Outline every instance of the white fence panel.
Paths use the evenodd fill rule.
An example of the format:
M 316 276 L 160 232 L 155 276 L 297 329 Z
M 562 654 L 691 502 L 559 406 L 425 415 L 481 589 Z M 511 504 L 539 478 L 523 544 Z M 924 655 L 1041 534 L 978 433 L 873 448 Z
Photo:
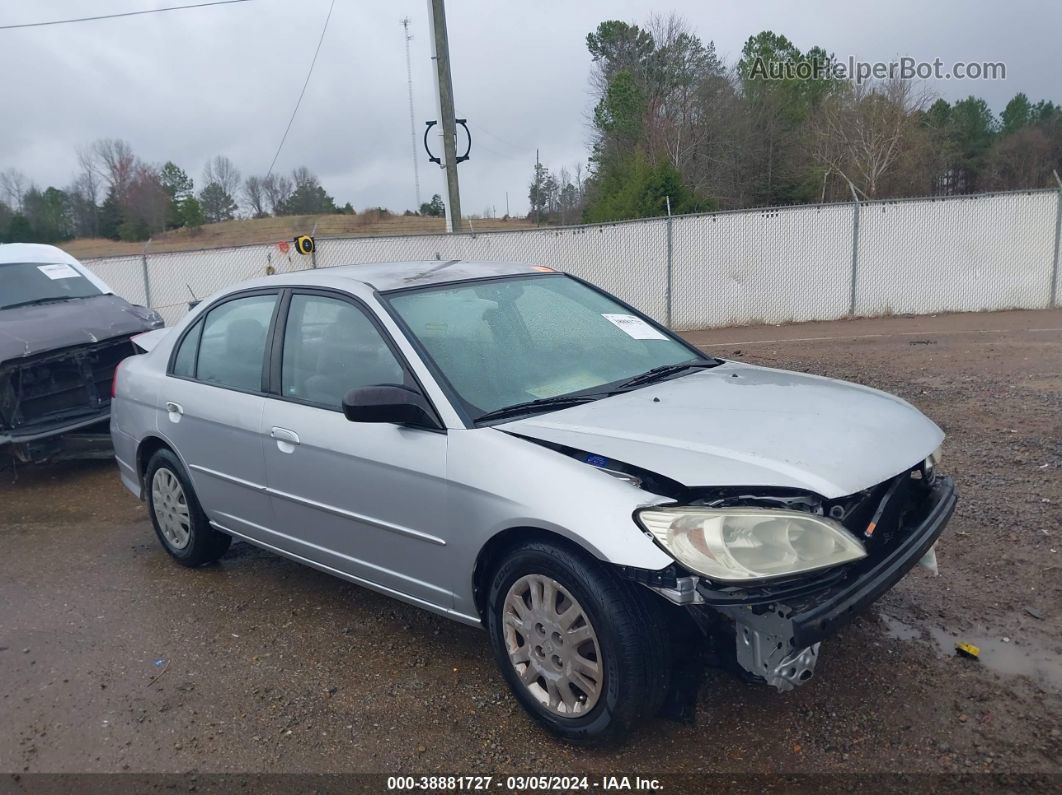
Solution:
M 848 315 L 852 296 L 854 204 L 776 208 L 680 217 L 671 222 L 671 306 L 668 312 L 668 221 L 664 218 L 598 225 L 485 233 L 318 240 L 317 268 L 381 261 L 471 259 L 543 264 L 583 277 L 679 330 L 762 322 L 777 323 L 832 319 Z M 1032 308 L 1049 306 L 1062 192 L 1050 190 L 949 198 L 867 203 L 860 205 L 854 307 L 856 315 Z M 315 258 L 282 251 L 279 243 L 223 249 L 147 255 L 149 288 L 145 294 L 143 258 L 131 256 L 86 261 L 116 292 L 137 303 L 151 303 L 171 324 L 185 313 L 188 302 L 254 276 L 313 268 Z M 1062 303 L 1062 278 L 1053 300 Z
M 317 240 L 316 266 L 321 268 L 386 261 L 439 259 L 446 260 L 458 258 L 453 252 L 463 248 L 463 235 L 419 235 L 415 236 L 372 237 L 345 239 L 341 238 Z
M 855 315 L 868 315 L 975 311 L 1046 307 L 1050 302 L 1050 274 L 1055 242 L 1054 232 L 1058 201 L 1056 192 L 1035 192 L 863 204 L 860 216 Z
M 145 292 L 145 286 L 142 256 L 136 255 L 88 260 L 84 263 L 117 294 L 133 304 L 148 305 L 148 298 Z
M 320 241 L 317 259 L 319 267 L 393 260 L 469 259 L 543 264 L 587 279 L 660 320 L 665 319 L 666 219 L 627 223 L 477 234 L 438 235 L 332 240 Z
M 852 205 L 829 205 L 728 213 L 678 218 L 673 221 L 673 327 L 679 330 L 763 322 L 774 323 L 838 318 L 849 312 L 853 216 Z
M 244 280 L 267 275 L 271 272 L 285 272 L 310 267 L 311 258 L 296 254 L 292 248 L 285 254 L 275 245 L 269 244 L 193 252 L 151 254 L 148 258 L 148 270 L 152 302 L 170 325 L 183 316 L 190 301 L 205 298 L 222 289 Z

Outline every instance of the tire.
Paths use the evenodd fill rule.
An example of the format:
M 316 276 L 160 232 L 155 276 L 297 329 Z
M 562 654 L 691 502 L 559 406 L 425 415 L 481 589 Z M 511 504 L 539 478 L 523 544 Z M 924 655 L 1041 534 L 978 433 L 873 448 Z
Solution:
M 196 496 L 182 464 L 173 452 L 167 449 L 160 449 L 150 458 L 145 475 L 145 486 L 149 511 L 156 534 L 164 549 L 178 562 L 187 567 L 195 567 L 214 562 L 226 552 L 231 544 L 231 537 L 212 528 Z
M 669 685 L 671 648 L 664 618 L 644 588 L 618 578 L 602 564 L 584 552 L 537 540 L 513 549 L 494 571 L 488 592 L 487 611 L 488 632 L 498 665 L 519 703 L 541 724 L 561 738 L 580 745 L 600 745 L 621 742 L 634 723 L 657 714 Z M 553 582 L 553 611 L 548 608 L 551 599 L 548 583 Z M 571 616 L 570 610 L 580 610 L 583 616 Z

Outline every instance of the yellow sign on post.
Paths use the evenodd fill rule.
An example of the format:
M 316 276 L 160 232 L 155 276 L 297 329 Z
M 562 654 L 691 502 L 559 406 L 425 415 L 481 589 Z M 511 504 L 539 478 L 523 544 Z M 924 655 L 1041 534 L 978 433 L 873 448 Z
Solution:
M 315 242 L 313 237 L 308 235 L 300 235 L 295 237 L 293 242 L 298 253 L 305 255 L 312 254 L 315 250 Z

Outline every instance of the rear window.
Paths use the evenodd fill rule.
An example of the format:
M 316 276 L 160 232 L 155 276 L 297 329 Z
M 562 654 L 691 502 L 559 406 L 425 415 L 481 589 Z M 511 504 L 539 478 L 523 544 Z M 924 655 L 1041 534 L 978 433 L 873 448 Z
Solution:
M 181 377 L 194 378 L 195 374 L 196 357 L 203 326 L 203 321 L 198 321 L 193 328 L 184 337 L 174 361 L 173 370 L 173 375 Z
M 10 308 L 18 305 L 101 295 L 102 291 L 71 265 L 64 263 L 1 263 L 0 268 L 0 309 Z
M 220 386 L 249 391 L 261 391 L 263 363 L 267 335 L 277 297 L 274 293 L 230 300 L 210 310 L 202 324 L 195 377 L 199 380 Z

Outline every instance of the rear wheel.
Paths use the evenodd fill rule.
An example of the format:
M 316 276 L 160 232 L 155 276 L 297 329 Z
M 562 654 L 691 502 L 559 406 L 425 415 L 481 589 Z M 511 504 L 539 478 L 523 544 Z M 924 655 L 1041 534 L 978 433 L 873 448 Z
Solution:
M 598 744 L 621 739 L 637 720 L 654 715 L 663 701 L 669 678 L 670 649 L 664 623 L 651 602 L 648 592 L 620 579 L 587 555 L 545 542 L 532 542 L 513 550 L 493 575 L 488 598 L 488 627 L 496 659 L 515 696 L 534 718 L 560 737 L 582 744 Z
M 215 561 L 227 551 L 231 543 L 231 537 L 212 528 L 196 497 L 186 473 L 178 458 L 169 449 L 161 449 L 151 457 L 146 471 L 147 501 L 153 525 L 161 544 L 172 557 L 185 566 L 194 567 Z

